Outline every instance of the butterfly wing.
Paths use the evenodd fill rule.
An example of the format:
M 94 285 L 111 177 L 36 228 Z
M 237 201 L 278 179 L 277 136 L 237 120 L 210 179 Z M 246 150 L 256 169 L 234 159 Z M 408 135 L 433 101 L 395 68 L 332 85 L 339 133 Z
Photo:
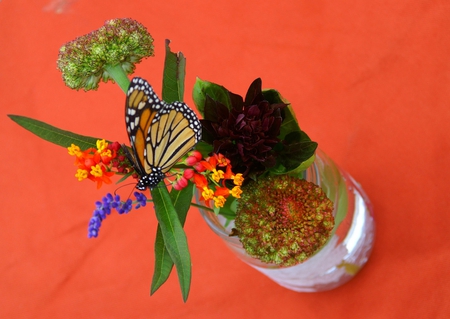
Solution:
M 147 160 L 155 166 L 161 168 L 162 173 L 167 173 L 179 159 L 195 146 L 201 137 L 200 123 L 195 114 L 187 105 L 181 102 L 173 102 L 159 112 L 157 120 L 151 125 L 147 139 L 146 148 Z
M 136 77 L 132 79 L 127 95 L 125 113 L 125 118 L 127 130 L 134 156 L 133 160 L 136 171 L 140 176 L 140 180 L 137 186 L 139 189 L 152 188 L 158 184 L 173 165 L 201 139 L 201 125 L 196 115 L 185 103 L 177 102 L 169 104 L 159 99 L 148 82 L 141 78 Z

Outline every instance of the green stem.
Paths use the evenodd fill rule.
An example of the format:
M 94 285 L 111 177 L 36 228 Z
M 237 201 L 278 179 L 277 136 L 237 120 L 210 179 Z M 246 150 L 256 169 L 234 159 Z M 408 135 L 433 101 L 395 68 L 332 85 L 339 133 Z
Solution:
M 122 68 L 120 64 L 118 64 L 114 66 L 105 66 L 105 68 L 114 80 L 120 87 L 125 93 L 127 92 L 130 82 L 127 75 L 123 69 Z
M 214 209 L 201 205 L 191 202 L 190 205 L 197 208 L 208 211 L 213 212 L 214 212 Z

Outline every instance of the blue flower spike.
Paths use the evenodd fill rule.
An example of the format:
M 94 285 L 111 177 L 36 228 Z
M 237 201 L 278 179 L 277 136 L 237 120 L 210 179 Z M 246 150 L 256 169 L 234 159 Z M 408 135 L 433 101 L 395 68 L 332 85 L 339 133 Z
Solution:
M 120 195 L 113 195 L 109 193 L 104 196 L 101 201 L 97 201 L 95 204 L 96 207 L 91 218 L 89 222 L 88 229 L 88 238 L 97 237 L 101 225 L 103 220 L 110 214 L 112 209 L 114 209 L 120 214 L 125 214 L 132 210 L 135 203 L 135 209 L 146 206 L 147 199 L 145 195 L 139 192 L 135 192 L 134 195 L 136 197 L 136 201 L 134 202 L 130 199 L 123 201 L 120 200 Z

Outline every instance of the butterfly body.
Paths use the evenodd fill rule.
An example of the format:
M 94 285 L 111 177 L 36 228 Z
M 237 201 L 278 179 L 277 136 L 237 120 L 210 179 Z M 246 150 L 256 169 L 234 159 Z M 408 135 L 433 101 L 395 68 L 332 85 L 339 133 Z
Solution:
M 133 155 L 124 147 L 125 152 L 139 176 L 139 181 L 136 187 L 140 190 L 145 190 L 148 186 L 151 190 L 164 178 L 166 174 L 181 157 L 194 147 L 201 138 L 201 125 L 195 113 L 183 102 L 166 103 L 157 96 L 148 82 L 142 78 L 134 77 L 131 82 L 127 94 L 125 110 L 125 121 Z

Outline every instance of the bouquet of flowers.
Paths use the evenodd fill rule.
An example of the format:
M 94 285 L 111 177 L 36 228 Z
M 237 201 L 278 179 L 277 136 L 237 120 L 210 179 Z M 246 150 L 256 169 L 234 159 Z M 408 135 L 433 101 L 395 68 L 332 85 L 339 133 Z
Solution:
M 202 119 L 183 101 L 184 90 L 185 60 L 183 54 L 171 52 L 167 39 L 161 99 L 147 81 L 141 77 L 127 78 L 134 73 L 136 63 L 153 55 L 153 39 L 143 25 L 131 19 L 112 19 L 99 29 L 65 44 L 60 49 L 57 65 L 67 86 L 73 89 L 96 90 L 100 81 L 117 83 L 125 93 L 125 125 L 129 138 L 129 144 L 76 134 L 24 116 L 9 115 L 12 120 L 43 139 L 67 148 L 69 154 L 75 158 L 77 181 L 92 180 L 98 188 L 112 183 L 117 175 L 119 183 L 131 177 L 137 182 L 134 197 L 123 200 L 120 195 L 108 193 L 96 203 L 91 219 L 87 222 L 89 239 L 100 235 L 100 228 L 112 211 L 124 214 L 152 203 L 158 222 L 155 244 L 155 266 L 151 289 L 153 294 L 166 280 L 175 264 L 183 297 L 187 301 L 191 279 L 191 260 L 183 226 L 190 206 L 195 206 L 221 215 L 236 224 L 229 236 L 238 236 L 248 254 L 267 263 L 289 266 L 303 262 L 319 250 L 327 242 L 334 227 L 333 204 L 319 186 L 303 179 L 303 173 L 313 162 L 317 145 L 300 129 L 290 104 L 274 89 L 263 90 L 261 78 L 252 82 L 244 97 L 236 94 L 217 84 L 197 79 L 193 89 L 193 100 Z M 195 193 L 198 200 L 193 202 Z

